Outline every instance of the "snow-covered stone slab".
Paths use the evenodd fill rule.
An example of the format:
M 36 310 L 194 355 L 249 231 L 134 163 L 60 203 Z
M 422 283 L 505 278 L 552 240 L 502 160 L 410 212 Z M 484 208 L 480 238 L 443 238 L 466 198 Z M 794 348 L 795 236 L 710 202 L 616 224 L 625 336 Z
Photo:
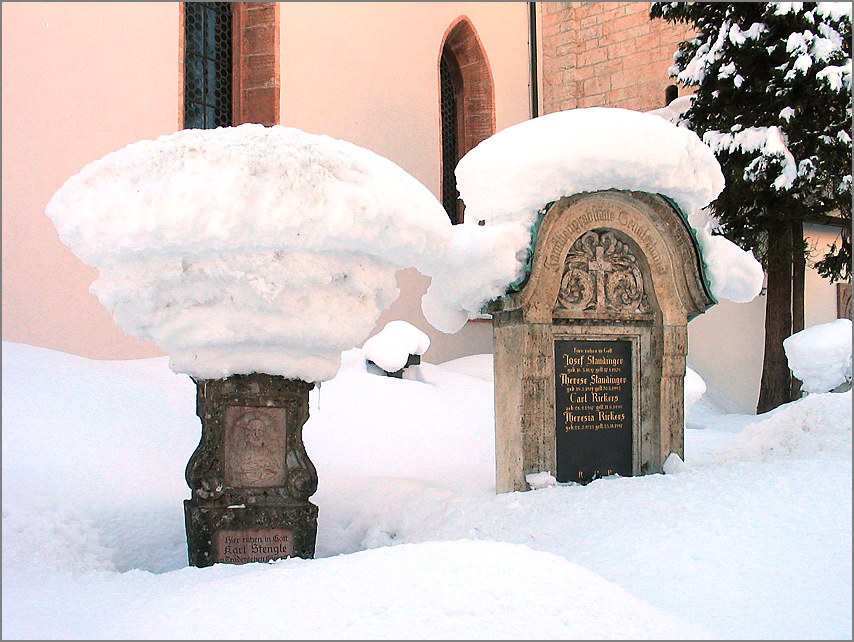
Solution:
M 845 383 L 850 383 L 852 376 L 852 323 L 850 319 L 838 319 L 832 322 L 816 325 L 794 334 L 783 341 L 783 345 L 787 358 L 789 367 L 794 375 L 803 382 L 802 389 L 809 393 L 826 393 Z
M 612 475 L 628 476 L 662 472 L 665 459 L 672 453 L 684 456 L 684 382 L 686 370 L 687 321 L 712 306 L 696 239 L 682 213 L 666 198 L 645 193 L 608 190 L 561 198 L 547 209 L 539 229 L 530 278 L 518 291 L 508 294 L 488 308 L 493 314 L 496 426 L 496 482 L 499 493 L 527 489 L 526 474 L 548 470 L 560 482 L 581 482 Z
M 388 322 L 380 332 L 367 340 L 362 347 L 363 352 L 367 360 L 375 364 L 387 373 L 397 373 L 417 360 L 420 364 L 420 356 L 426 352 L 430 345 L 429 336 L 410 323 L 400 320 Z

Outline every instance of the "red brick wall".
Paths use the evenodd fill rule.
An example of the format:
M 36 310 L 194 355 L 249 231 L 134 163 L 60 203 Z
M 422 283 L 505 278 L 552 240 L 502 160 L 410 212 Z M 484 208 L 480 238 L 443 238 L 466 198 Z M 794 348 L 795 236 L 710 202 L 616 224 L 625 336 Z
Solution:
M 233 124 L 237 125 L 249 122 L 270 125 L 278 124 L 280 119 L 279 8 L 276 2 L 232 2 L 234 19 L 233 66 L 234 70 L 233 99 Z
M 665 88 L 675 82 L 667 75 L 679 42 L 691 36 L 692 32 L 684 25 L 674 26 L 662 20 L 649 20 L 649 2 L 544 2 L 539 4 L 542 35 L 542 89 L 543 113 L 586 107 L 617 107 L 645 111 L 665 106 Z

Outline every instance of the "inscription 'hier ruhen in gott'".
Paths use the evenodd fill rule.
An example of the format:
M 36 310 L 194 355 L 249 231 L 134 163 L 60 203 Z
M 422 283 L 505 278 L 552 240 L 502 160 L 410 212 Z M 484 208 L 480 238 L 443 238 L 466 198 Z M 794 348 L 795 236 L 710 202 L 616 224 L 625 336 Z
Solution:
M 218 562 L 222 563 L 241 564 L 252 562 L 266 562 L 277 559 L 281 559 L 292 556 L 294 550 L 293 531 L 284 529 L 265 529 L 263 530 L 226 530 L 217 532 L 217 542 Z
M 557 480 L 589 482 L 593 478 L 612 474 L 631 475 L 632 396 L 631 391 L 631 341 L 555 341 L 555 363 Z

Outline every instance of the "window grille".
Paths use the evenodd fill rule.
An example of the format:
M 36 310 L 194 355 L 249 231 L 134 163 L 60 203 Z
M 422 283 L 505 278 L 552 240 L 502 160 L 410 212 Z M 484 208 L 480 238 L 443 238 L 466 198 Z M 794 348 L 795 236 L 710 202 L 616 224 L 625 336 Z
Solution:
M 444 54 L 440 61 L 440 71 L 442 146 L 442 199 L 443 205 L 452 223 L 459 223 L 458 206 L 458 194 L 454 172 L 458 159 L 458 107 L 457 92 L 450 64 Z
M 232 16 L 230 2 L 186 2 L 184 13 L 185 52 L 184 59 L 184 128 L 198 128 L 207 129 L 232 125 Z

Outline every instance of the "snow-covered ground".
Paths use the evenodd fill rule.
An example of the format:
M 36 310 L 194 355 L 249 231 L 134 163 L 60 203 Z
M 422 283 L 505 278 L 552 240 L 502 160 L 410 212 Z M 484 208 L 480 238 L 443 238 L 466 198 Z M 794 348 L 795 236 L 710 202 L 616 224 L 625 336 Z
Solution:
M 563 484 L 525 493 L 494 495 L 494 451 L 491 358 L 485 355 L 411 368 L 403 380 L 369 374 L 360 349 L 345 351 L 338 376 L 312 391 L 304 439 L 321 481 L 312 501 L 320 507 L 317 559 L 196 569 L 187 566 L 182 500 L 190 495 L 182 472 L 200 437 L 192 380 L 169 369 L 167 359 L 103 362 L 4 341 L 2 382 L 3 512 L 2 632 L 4 638 L 198 639 L 393 638 L 639 639 L 716 638 L 850 639 L 852 635 L 851 393 L 814 394 L 760 417 L 722 414 L 706 394 L 689 408 L 684 470 L 664 475 L 599 479 L 588 485 Z

